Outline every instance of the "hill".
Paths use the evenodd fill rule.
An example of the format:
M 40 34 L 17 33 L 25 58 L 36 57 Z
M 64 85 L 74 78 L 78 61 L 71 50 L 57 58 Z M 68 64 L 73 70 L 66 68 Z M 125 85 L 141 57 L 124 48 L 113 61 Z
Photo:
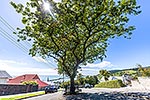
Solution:
M 126 73 L 129 74 L 133 74 L 131 75 L 135 74 L 136 75 L 138 71 L 138 68 L 131 68 L 129 69 L 116 70 L 110 70 L 109 72 L 114 75 L 117 76 L 121 76 Z M 146 66 L 148 67 L 142 67 L 145 69 L 150 69 L 150 66 Z

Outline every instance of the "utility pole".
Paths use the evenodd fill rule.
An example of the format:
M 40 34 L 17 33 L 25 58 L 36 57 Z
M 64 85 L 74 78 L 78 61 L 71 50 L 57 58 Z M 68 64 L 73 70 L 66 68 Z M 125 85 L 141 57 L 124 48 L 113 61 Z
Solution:
M 64 67 L 63 69 L 63 89 L 64 87 Z

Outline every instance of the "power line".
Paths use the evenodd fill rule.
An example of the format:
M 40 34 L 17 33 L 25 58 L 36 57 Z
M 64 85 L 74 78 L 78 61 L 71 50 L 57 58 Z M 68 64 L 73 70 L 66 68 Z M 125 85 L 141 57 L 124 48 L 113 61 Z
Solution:
M 20 46 L 19 47 L 16 43 L 12 42 L 12 40 L 8 37 L 5 35 L 4 36 L 5 33 L 4 32 L 0 30 L 1 33 L 4 33 L 2 34 L 0 34 L 0 35 L 6 39 L 18 48 L 21 49 Z M 25 53 L 27 52 L 24 50 L 20 50 Z
M 10 38 L 8 34 L 5 30 L 2 30 L 4 29 L 0 27 L 0 32 L 4 34 L 0 34 L 2 36 L 14 45 L 18 48 L 23 52 L 26 54 L 27 51 L 28 53 L 28 49 L 27 48 L 23 48 L 22 45 L 18 44 L 14 39 L 15 38 Z M 44 59 L 48 62 L 44 62 L 45 64 L 49 66 L 52 65 L 54 68 L 55 66 L 55 65 L 51 63 L 46 59 Z M 38 58 L 37 58 L 37 59 L 41 60 Z
M 48 61 L 51 61 L 46 58 L 45 60 L 50 64 L 54 66 L 54 67 L 58 67 L 56 66 L 51 62 Z
M 15 41 L 16 40 L 13 36 L 9 35 L 9 33 L 5 31 L 1 26 L 0 29 L 2 30 L 1 33 L 3 30 L 4 35 L 6 35 L 10 40 L 11 38 L 11 41 L 15 42 L 17 44 L 22 48 L 23 48 L 23 49 L 28 51 L 28 49 L 23 45 L 22 45 Z
M 18 48 L 25 53 L 26 53 L 27 50 L 28 49 L 19 44 L 14 40 L 15 39 L 9 36 L 11 35 L 8 35 L 8 34 L 4 29 L 0 27 L 0 32 L 4 34 L 0 34 L 2 36 L 13 44 Z
M 4 30 L 4 29 L 0 27 L 1 30 L 0 31 L 4 34 L 1 34 L 2 36 L 8 40 L 18 48 L 22 50 L 24 53 L 28 52 L 28 48 L 27 50 L 26 46 L 24 46 L 24 45 L 20 43 L 19 45 L 18 42 L 16 42 L 14 37 L 9 35 L 9 33 Z M 2 22 L 7 28 L 13 32 L 16 32 L 17 33 L 15 29 L 3 18 L 0 16 L 0 22 Z M 44 63 L 48 65 L 48 66 L 51 65 L 54 67 L 56 66 L 51 62 L 51 63 L 46 59 L 48 58 L 44 59 L 47 61 L 45 62 Z M 26 41 L 25 43 L 29 45 L 29 43 L 31 47 L 31 44 Z M 48 63 L 46 63 L 46 62 L 47 62 Z
M 0 16 L 0 20 L 7 28 L 13 32 L 16 32 L 17 34 L 17 32 L 5 19 Z M 28 42 L 26 41 L 24 41 L 26 45 L 30 46 L 32 45 Z

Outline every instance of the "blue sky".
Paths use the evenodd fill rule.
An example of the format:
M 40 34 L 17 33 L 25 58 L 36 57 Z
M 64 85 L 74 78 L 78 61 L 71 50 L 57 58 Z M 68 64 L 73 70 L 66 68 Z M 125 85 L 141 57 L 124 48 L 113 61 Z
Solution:
M 130 20 L 130 24 L 136 26 L 136 30 L 133 31 L 133 34 L 131 39 L 125 39 L 122 37 L 115 39 L 109 41 L 110 45 L 107 50 L 106 55 L 107 53 L 107 58 L 105 58 L 103 62 L 97 61 L 96 62 L 92 64 L 88 64 L 87 66 L 83 66 L 82 74 L 86 75 L 91 74 L 89 75 L 97 74 L 100 69 L 107 69 L 109 70 L 114 69 L 118 69 L 131 68 L 136 67 L 136 63 L 146 66 L 150 65 L 150 36 L 149 32 L 150 28 L 149 24 L 150 22 L 150 11 L 149 13 L 150 5 L 149 7 L 150 1 L 148 0 L 138 0 L 138 4 L 142 6 L 141 7 L 142 12 L 140 15 L 136 16 L 131 16 Z M 2 36 L 3 32 L 0 32 L 0 70 L 5 70 L 12 75 L 20 75 L 29 73 L 33 73 L 41 75 L 57 75 L 56 64 L 57 63 L 52 60 L 54 59 L 49 59 L 49 62 L 46 61 L 48 60 L 44 60 L 39 57 L 34 57 L 29 56 L 27 52 L 24 52 L 15 46 L 9 41 Z M 24 27 L 21 23 L 21 15 L 17 14 L 11 5 L 9 4 L 10 0 L 1 0 L 0 7 L 0 16 L 6 20 L 9 24 L 15 28 L 18 27 Z M 16 40 L 16 36 L 12 34 L 12 31 L 10 30 L 0 22 L 0 27 L 4 29 L 9 35 L 14 37 Z M 26 0 L 12 0 L 17 3 L 24 2 L 26 2 Z M 20 43 L 24 45 L 29 49 L 29 46 L 22 42 Z

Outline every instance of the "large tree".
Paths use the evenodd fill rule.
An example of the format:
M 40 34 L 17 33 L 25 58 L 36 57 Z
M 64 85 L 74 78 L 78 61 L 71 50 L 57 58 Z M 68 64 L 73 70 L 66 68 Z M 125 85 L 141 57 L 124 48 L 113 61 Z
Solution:
M 75 92 L 74 82 L 74 78 L 75 78 L 77 74 L 77 70 L 80 65 L 84 65 L 88 63 L 92 63 L 96 60 L 102 60 L 105 56 L 106 49 L 109 45 L 108 40 L 116 37 L 123 36 L 126 38 L 130 37 L 131 33 L 135 28 L 132 26 L 128 25 L 129 18 L 128 18 L 130 14 L 137 15 L 141 12 L 137 10 L 140 7 L 136 5 L 136 0 L 62 0 L 61 2 L 57 3 L 51 0 L 29 0 L 25 6 L 21 4 L 16 4 L 11 1 L 11 5 L 15 8 L 17 12 L 22 14 L 22 23 L 26 26 L 22 29 L 18 28 L 18 33 L 16 33 L 21 40 L 32 40 L 33 44 L 29 54 L 33 56 L 38 55 L 45 57 L 51 57 L 55 59 L 58 63 L 59 69 L 64 70 L 58 72 L 62 73 L 63 72 L 70 77 L 71 86 L 70 90 L 71 94 Z M 45 12 L 44 8 L 45 4 L 50 7 Z M 45 3 L 50 3 L 49 5 Z

